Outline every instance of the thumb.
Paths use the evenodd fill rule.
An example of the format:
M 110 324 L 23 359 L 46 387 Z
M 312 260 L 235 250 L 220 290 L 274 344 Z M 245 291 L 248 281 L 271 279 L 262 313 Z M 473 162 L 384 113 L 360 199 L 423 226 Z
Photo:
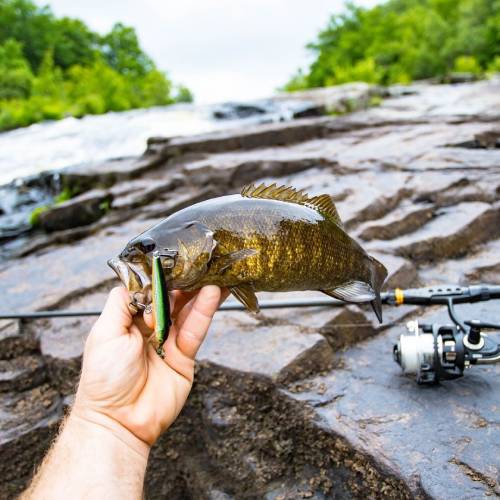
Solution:
M 120 336 L 126 333 L 128 333 L 133 321 L 133 318 L 128 306 L 130 300 L 128 292 L 125 287 L 115 287 L 110 292 L 102 312 L 92 329 L 92 333 L 101 340 L 106 340 Z

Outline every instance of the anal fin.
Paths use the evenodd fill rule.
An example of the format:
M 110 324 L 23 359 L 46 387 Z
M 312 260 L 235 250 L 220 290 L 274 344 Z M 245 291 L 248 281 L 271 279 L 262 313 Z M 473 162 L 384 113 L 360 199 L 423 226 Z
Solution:
M 352 281 L 343 284 L 333 289 L 325 290 L 320 290 L 325 294 L 344 301 L 354 303 L 361 303 L 370 302 L 371 305 L 380 323 L 382 323 L 382 305 L 380 295 L 378 292 L 374 291 L 372 287 L 367 283 L 359 281 Z
M 253 288 L 250 284 L 243 284 L 233 287 L 229 287 L 229 289 L 234 296 L 238 300 L 251 312 L 258 313 L 260 310 L 257 297 Z
M 324 293 L 335 298 L 348 302 L 358 303 L 369 302 L 376 298 L 376 294 L 370 284 L 360 281 L 349 281 L 332 289 L 324 290 L 320 290 Z

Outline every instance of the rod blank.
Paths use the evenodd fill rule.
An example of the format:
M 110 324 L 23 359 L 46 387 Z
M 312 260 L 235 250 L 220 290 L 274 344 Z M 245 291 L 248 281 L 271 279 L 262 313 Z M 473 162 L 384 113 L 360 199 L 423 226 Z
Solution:
M 261 309 L 299 308 L 312 307 L 322 307 L 326 306 L 333 307 L 345 306 L 344 302 L 331 298 L 319 298 L 315 299 L 300 299 L 285 301 L 263 301 L 259 303 Z M 102 313 L 98 310 L 80 311 L 48 311 L 40 311 L 24 313 L 0 313 L 0 320 L 4 319 L 33 319 L 54 318 L 75 317 L 98 316 Z M 221 305 L 219 310 L 224 311 L 234 311 L 245 310 L 244 306 L 238 302 L 231 301 Z

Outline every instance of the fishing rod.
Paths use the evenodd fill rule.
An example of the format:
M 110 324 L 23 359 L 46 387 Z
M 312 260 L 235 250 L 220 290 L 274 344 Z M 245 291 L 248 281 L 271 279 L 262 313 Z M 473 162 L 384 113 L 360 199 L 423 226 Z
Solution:
M 324 297 L 309 299 L 297 299 L 285 301 L 260 301 L 259 304 L 260 309 L 304 308 L 305 307 L 317 307 L 332 306 L 336 307 L 345 306 L 345 302 L 331 298 Z M 38 311 L 26 313 L 0 313 L 0 320 L 5 319 L 23 319 L 21 320 L 48 318 L 81 317 L 88 316 L 100 316 L 101 310 L 75 311 L 57 311 L 48 310 L 46 311 Z M 230 301 L 222 304 L 219 308 L 220 311 L 243 311 L 247 309 L 240 302 Z
M 463 376 L 465 369 L 476 364 L 487 364 L 500 362 L 500 345 L 493 341 L 483 330 L 500 330 L 500 325 L 475 319 L 462 320 L 455 311 L 454 305 L 500 299 L 500 285 L 480 285 L 467 286 L 443 285 L 403 290 L 398 288 L 381 294 L 381 303 L 392 306 L 407 305 L 430 306 L 439 305 L 447 307 L 449 316 L 453 324 L 420 324 L 418 320 L 407 322 L 408 333 L 401 334 L 393 349 L 393 356 L 405 374 L 415 375 L 419 384 L 437 383 L 442 380 L 451 380 Z M 260 302 L 260 309 L 304 308 L 309 307 L 337 307 L 346 306 L 345 302 L 328 297 Z M 97 310 L 81 311 L 49 311 L 22 313 L 0 313 L 0 319 L 13 319 L 28 320 L 32 319 L 97 316 L 102 312 Z M 219 311 L 236 311 L 245 310 L 244 306 L 238 302 L 231 301 L 221 305 Z

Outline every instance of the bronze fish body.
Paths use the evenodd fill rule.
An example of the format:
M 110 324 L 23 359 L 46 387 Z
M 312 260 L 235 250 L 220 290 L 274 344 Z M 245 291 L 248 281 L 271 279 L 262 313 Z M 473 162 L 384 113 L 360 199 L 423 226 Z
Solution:
M 228 288 L 253 313 L 259 310 L 255 291 L 286 291 L 317 290 L 347 302 L 370 302 L 381 322 L 380 290 L 387 275 L 385 267 L 363 250 L 361 246 L 346 233 L 330 196 L 324 195 L 313 197 L 289 187 L 273 185 L 246 186 L 239 195 L 224 196 L 198 203 L 173 214 L 130 241 L 118 258 L 108 262 L 131 292 L 132 306 L 139 308 L 150 302 L 151 268 L 151 257 L 154 251 L 161 256 L 166 280 L 170 289 L 195 290 L 209 283 Z

